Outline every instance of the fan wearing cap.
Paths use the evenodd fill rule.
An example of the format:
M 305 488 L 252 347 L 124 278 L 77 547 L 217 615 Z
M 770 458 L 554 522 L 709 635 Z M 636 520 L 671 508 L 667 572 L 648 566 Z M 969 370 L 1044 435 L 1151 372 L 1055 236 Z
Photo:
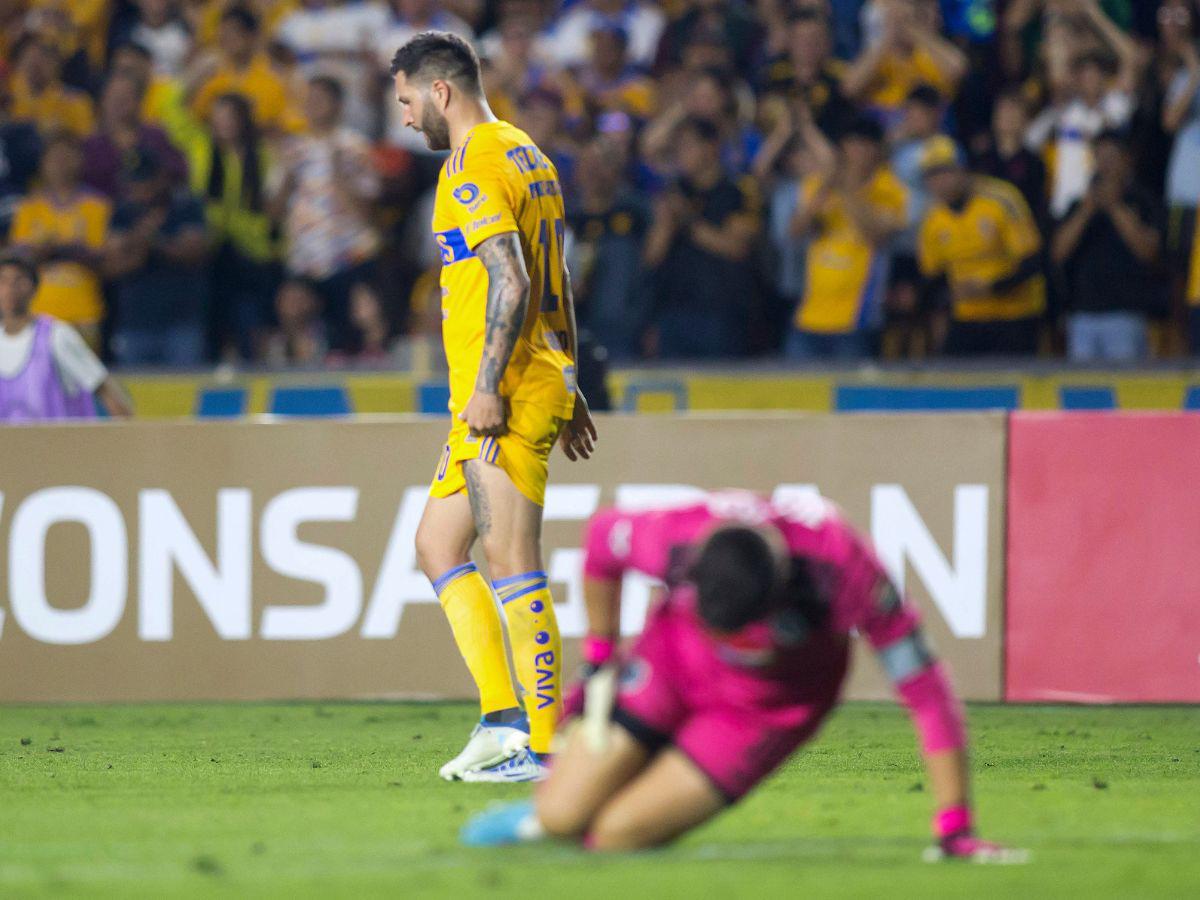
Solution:
M 1041 255 L 1042 243 L 1034 218 L 1020 192 L 1008 182 L 967 172 L 959 145 L 946 136 L 936 136 L 927 141 L 921 154 L 921 171 L 932 202 L 918 233 L 918 262 L 928 293 L 948 297 L 948 323 L 943 320 L 937 329 L 944 337 L 943 352 L 956 356 L 980 356 L 1034 353 L 1037 348 L 1039 329 L 1047 300 Z
M 48 316 L 31 314 L 30 306 L 40 281 L 37 267 L 24 256 L 12 254 L 0 257 L 0 424 L 24 423 L 66 419 L 94 418 L 93 394 L 111 417 L 128 417 L 132 408 L 124 392 L 72 327 Z

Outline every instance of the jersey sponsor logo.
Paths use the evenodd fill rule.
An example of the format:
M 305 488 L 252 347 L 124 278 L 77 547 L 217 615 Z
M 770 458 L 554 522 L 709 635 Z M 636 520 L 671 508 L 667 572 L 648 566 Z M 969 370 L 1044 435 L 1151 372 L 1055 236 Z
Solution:
M 478 186 L 473 183 L 468 182 L 459 186 L 452 191 L 452 195 L 458 202 L 467 207 L 468 211 L 474 212 L 487 200 L 487 196 L 483 194 Z
M 483 217 L 472 222 L 467 226 L 467 230 L 472 232 L 499 222 L 501 218 L 499 213 L 492 215 Z
M 545 651 L 536 655 L 534 659 L 537 679 L 536 688 L 537 706 L 539 710 L 552 706 L 555 702 L 556 694 L 555 674 L 554 670 L 555 656 L 554 651 Z M 534 638 L 540 645 L 549 642 L 549 633 L 540 630 Z

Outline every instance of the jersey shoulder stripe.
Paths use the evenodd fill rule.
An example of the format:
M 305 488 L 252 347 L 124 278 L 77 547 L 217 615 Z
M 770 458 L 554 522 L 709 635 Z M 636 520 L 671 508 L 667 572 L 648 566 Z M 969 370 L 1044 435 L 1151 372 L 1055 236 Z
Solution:
M 467 151 L 472 139 L 473 135 L 468 135 L 461 145 L 452 155 L 448 160 L 446 166 L 446 174 L 452 176 L 460 173 L 465 169 Z

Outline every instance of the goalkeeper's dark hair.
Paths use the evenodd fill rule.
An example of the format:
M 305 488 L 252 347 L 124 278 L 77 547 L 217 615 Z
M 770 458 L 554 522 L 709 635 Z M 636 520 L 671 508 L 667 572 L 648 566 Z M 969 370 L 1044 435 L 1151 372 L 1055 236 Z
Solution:
M 784 586 L 785 576 L 776 557 L 764 536 L 750 527 L 732 526 L 718 529 L 705 542 L 690 567 L 688 577 L 697 590 L 699 615 L 710 626 L 721 631 L 735 631 L 764 618 L 772 609 Z
M 483 95 L 480 65 L 479 59 L 469 43 L 457 35 L 448 32 L 426 31 L 414 36 L 398 49 L 394 56 L 390 70 L 392 77 L 401 72 L 410 80 L 426 83 L 436 80 L 443 80 L 478 95 Z

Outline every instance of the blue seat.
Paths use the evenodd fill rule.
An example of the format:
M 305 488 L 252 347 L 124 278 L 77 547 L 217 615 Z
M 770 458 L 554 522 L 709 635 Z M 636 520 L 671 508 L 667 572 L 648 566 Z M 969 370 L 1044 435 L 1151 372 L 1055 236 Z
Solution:
M 840 412 L 897 412 L 1014 410 L 1019 408 L 1019 389 L 1015 386 L 945 387 L 898 387 L 845 385 L 836 387 L 835 409 Z
M 1113 387 L 1103 386 L 1061 386 L 1060 391 L 1060 405 L 1063 410 L 1085 411 L 1090 410 L 1111 410 L 1116 408 L 1115 394 Z
M 215 418 L 219 419 L 236 418 L 244 415 L 247 404 L 247 391 L 243 388 L 206 388 L 201 390 L 198 398 L 196 415 L 201 418 Z
M 1184 400 L 1183 409 L 1191 411 L 1200 411 L 1200 386 L 1192 386 L 1187 390 Z
M 448 406 L 450 399 L 450 392 L 449 385 L 444 382 L 424 382 L 418 386 L 417 408 L 419 413 L 424 414 L 445 416 L 449 414 Z
M 328 417 L 350 415 L 351 409 L 347 394 L 343 386 L 298 386 L 296 387 L 276 387 L 272 392 L 269 405 L 269 412 L 276 415 L 302 417 Z

